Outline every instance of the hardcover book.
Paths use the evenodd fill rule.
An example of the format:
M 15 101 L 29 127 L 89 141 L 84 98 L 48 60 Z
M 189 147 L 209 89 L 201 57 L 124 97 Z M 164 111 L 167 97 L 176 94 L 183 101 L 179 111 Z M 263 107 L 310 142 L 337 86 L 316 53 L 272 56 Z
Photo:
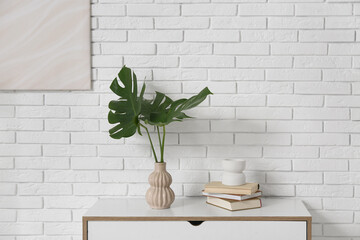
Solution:
M 257 197 L 260 197 L 262 193 L 261 191 L 257 191 L 257 192 L 251 195 L 247 195 L 233 194 L 229 194 L 215 193 L 211 193 L 203 192 L 201 193 L 205 196 L 221 198 L 226 199 L 230 199 L 240 201 Z
M 231 194 L 253 195 L 259 188 L 259 184 L 257 183 L 247 183 L 243 185 L 235 186 L 224 185 L 220 182 L 211 182 L 207 184 L 206 183 L 204 191 L 202 192 L 209 193 L 214 193 Z
M 261 206 L 261 199 L 259 198 L 250 199 L 242 201 L 238 201 L 234 200 L 217 198 L 209 197 L 207 197 L 207 203 L 213 205 L 232 211 L 243 210 L 247 209 L 260 208 Z

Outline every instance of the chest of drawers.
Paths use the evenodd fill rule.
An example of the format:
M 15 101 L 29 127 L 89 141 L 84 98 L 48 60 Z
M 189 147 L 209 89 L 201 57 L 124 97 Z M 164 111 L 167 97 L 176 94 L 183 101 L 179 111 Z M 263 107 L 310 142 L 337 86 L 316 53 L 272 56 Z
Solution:
M 311 216 L 301 201 L 293 199 L 263 199 L 263 208 L 232 212 L 206 204 L 205 198 L 185 198 L 177 199 L 170 209 L 162 210 L 153 210 L 148 207 L 144 199 L 103 199 L 98 201 L 83 217 L 83 240 L 144 240 L 148 239 L 161 240 L 202 240 L 219 240 L 223 239 L 230 240 L 238 240 L 242 239 L 253 240 L 311 240 Z

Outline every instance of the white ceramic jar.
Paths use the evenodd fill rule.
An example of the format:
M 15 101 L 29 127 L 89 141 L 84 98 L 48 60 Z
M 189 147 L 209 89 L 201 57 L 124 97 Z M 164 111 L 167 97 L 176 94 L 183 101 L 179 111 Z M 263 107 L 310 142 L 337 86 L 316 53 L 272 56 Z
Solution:
M 245 169 L 246 165 L 246 161 L 242 159 L 226 159 L 222 161 L 223 169 L 223 174 L 222 183 L 225 185 L 232 185 L 230 186 L 242 185 L 246 183 L 246 178 L 243 172 Z

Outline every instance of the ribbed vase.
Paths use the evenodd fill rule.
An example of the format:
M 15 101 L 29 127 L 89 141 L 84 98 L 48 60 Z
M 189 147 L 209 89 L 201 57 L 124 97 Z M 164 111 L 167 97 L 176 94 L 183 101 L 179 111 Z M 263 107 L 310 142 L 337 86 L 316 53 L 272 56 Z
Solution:
M 169 208 L 175 199 L 175 195 L 173 191 L 170 187 L 172 182 L 172 178 L 170 174 L 166 170 L 166 163 L 155 163 L 155 169 L 150 175 L 148 179 L 150 186 L 146 193 L 146 200 L 150 207 L 154 209 L 164 209 Z

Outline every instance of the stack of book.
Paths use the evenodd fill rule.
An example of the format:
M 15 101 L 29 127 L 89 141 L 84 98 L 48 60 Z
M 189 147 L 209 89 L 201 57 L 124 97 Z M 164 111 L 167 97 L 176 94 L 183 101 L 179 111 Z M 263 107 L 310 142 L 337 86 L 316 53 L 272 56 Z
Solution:
M 207 203 L 219 207 L 233 211 L 240 210 L 250 209 L 255 208 L 261 208 L 261 191 L 259 191 L 259 183 L 247 183 L 243 185 L 236 186 L 232 186 L 224 185 L 220 182 L 211 182 L 206 184 L 202 194 L 207 197 Z

